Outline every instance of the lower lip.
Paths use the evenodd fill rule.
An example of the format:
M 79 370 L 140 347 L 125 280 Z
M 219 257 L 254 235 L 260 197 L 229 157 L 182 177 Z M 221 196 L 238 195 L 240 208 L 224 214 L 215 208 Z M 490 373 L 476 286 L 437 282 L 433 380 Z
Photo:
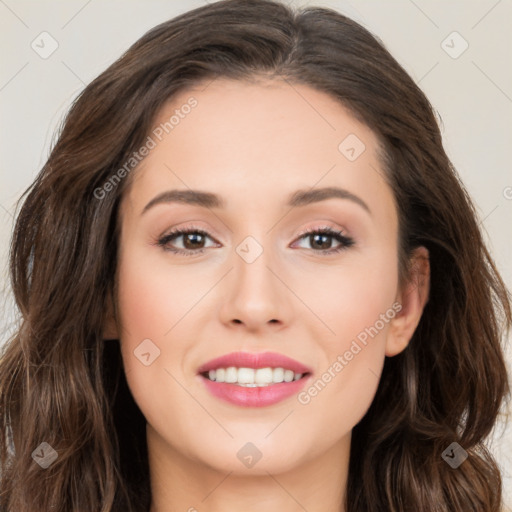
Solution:
M 200 376 L 209 392 L 216 397 L 235 405 L 245 407 L 262 407 L 269 406 L 282 401 L 299 392 L 311 375 L 309 375 L 298 380 L 287 383 L 285 382 L 259 387 L 245 387 L 234 384 L 224 383 L 219 383 Z

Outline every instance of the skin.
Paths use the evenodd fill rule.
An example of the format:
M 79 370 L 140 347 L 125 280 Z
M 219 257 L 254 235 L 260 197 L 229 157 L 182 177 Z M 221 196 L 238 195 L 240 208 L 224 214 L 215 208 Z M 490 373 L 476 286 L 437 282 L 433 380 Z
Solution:
M 135 172 L 129 191 L 122 200 L 117 306 L 119 318 L 106 321 L 105 336 L 119 338 L 129 387 L 147 422 L 147 438 L 153 499 L 151 512 L 188 511 L 213 512 L 229 510 L 260 511 L 343 510 L 352 429 L 365 414 L 375 395 L 385 356 L 392 357 L 405 349 L 418 323 L 428 296 L 428 253 L 421 247 L 416 252 L 410 282 L 399 288 L 397 243 L 398 219 L 392 191 L 383 179 L 376 135 L 329 95 L 306 86 L 265 79 L 251 83 L 221 79 L 180 93 L 160 111 L 155 126 L 165 121 L 192 96 L 199 102 L 149 154 Z M 233 351 L 276 351 L 312 367 L 314 374 L 306 389 L 332 366 L 364 329 L 372 325 L 397 302 L 402 309 L 305 405 L 294 396 L 266 408 L 243 408 L 221 401 L 207 391 L 196 370 L 206 361 Z M 203 253 L 188 256 L 175 254 L 158 246 L 157 240 L 174 228 L 191 226 L 208 231 Z M 148 202 L 165 190 L 192 188 L 215 193 L 225 198 L 226 208 L 212 208 L 176 203 L 158 204 L 140 214 Z M 284 204 L 295 190 L 329 186 L 342 187 L 366 202 L 371 214 L 353 200 L 334 198 L 291 209 Z M 329 256 L 320 254 L 341 244 L 334 238 L 327 238 L 323 250 L 300 231 L 327 226 L 343 231 L 355 244 Z M 337 147 L 351 133 L 365 143 L 365 151 L 352 162 Z M 235 251 L 248 235 L 254 238 L 264 251 L 250 264 Z M 133 353 L 144 339 L 151 339 L 161 354 L 147 367 Z M 242 464 L 236 454 L 247 442 L 252 442 L 263 456 L 251 469 Z M 183 236 L 175 238 L 168 246 L 193 251 Z M 426 278 L 421 286 L 417 285 L 419 274 Z

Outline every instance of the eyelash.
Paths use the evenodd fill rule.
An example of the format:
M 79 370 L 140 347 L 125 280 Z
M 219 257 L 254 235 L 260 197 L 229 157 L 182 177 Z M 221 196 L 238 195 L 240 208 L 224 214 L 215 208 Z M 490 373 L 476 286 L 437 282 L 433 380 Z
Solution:
M 343 232 L 327 227 L 318 228 L 311 230 L 306 230 L 299 235 L 298 240 L 310 236 L 320 234 L 326 235 L 332 237 L 342 244 L 334 249 L 320 250 L 309 249 L 323 256 L 326 256 L 338 253 L 350 247 L 355 243 L 353 239 L 343 234 Z M 171 252 L 178 255 L 191 256 L 203 253 L 205 248 L 190 250 L 179 249 L 167 247 L 167 245 L 172 239 L 177 238 L 182 235 L 192 234 L 199 234 L 211 238 L 209 233 L 199 228 L 192 227 L 182 228 L 174 230 L 158 239 L 157 245 L 163 248 L 163 250 Z
M 314 235 L 326 235 L 332 237 L 340 243 L 340 246 L 333 249 L 329 249 L 324 251 L 321 250 L 309 249 L 323 256 L 329 256 L 340 252 L 354 245 L 354 239 L 344 235 L 341 231 L 325 226 L 325 227 L 307 230 L 302 232 L 299 236 L 297 240 Z M 188 235 L 192 233 L 198 234 L 212 238 L 208 232 L 201 229 L 191 226 L 187 228 L 176 229 L 158 239 L 157 244 L 165 250 L 179 255 L 188 256 L 194 256 L 204 252 L 206 248 L 189 250 L 183 249 L 179 249 L 167 247 L 167 245 L 172 239 L 177 238 L 183 235 Z

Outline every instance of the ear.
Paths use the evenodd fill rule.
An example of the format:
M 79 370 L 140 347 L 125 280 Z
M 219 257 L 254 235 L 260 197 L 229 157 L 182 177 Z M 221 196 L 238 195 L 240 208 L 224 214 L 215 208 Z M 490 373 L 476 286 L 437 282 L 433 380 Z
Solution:
M 111 293 L 108 293 L 107 299 L 106 310 L 104 315 L 103 324 L 103 339 L 108 340 L 119 339 L 119 331 L 117 326 L 117 322 L 115 317 L 113 301 Z
M 414 250 L 410 263 L 410 269 L 407 281 L 397 295 L 396 300 L 402 307 L 395 317 L 391 320 L 386 343 L 386 356 L 393 356 L 403 351 L 407 346 L 421 318 L 425 306 L 428 300 L 430 288 L 430 266 L 428 250 L 424 247 L 419 247 Z

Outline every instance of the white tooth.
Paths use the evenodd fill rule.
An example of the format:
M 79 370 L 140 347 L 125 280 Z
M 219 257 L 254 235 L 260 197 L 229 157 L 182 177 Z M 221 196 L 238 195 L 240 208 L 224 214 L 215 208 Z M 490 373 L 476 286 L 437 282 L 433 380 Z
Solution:
M 284 378 L 284 369 L 282 368 L 274 368 L 273 371 L 273 376 L 272 380 L 274 383 L 278 383 L 283 382 Z
M 284 373 L 284 382 L 290 382 L 294 380 L 294 372 L 291 370 L 285 370 Z
M 254 382 L 257 384 L 268 384 L 272 383 L 273 375 L 273 369 L 269 367 L 265 368 L 257 369 L 255 373 L 255 377 Z
M 247 387 L 257 387 L 269 385 L 282 382 L 291 382 L 299 379 L 304 375 L 300 373 L 295 373 L 291 370 L 285 370 L 283 367 L 273 368 L 268 367 L 255 370 L 255 369 L 243 367 L 239 368 L 235 367 L 230 367 L 226 368 L 219 368 L 215 370 L 209 370 L 208 375 L 209 379 L 220 383 L 224 382 L 241 385 Z
M 237 368 L 235 367 L 229 367 L 227 368 L 226 369 L 225 378 L 225 382 L 228 383 L 235 383 L 237 380 Z
M 243 367 L 238 369 L 238 383 L 243 384 L 254 384 L 254 382 L 255 370 L 251 368 L 247 368 Z

